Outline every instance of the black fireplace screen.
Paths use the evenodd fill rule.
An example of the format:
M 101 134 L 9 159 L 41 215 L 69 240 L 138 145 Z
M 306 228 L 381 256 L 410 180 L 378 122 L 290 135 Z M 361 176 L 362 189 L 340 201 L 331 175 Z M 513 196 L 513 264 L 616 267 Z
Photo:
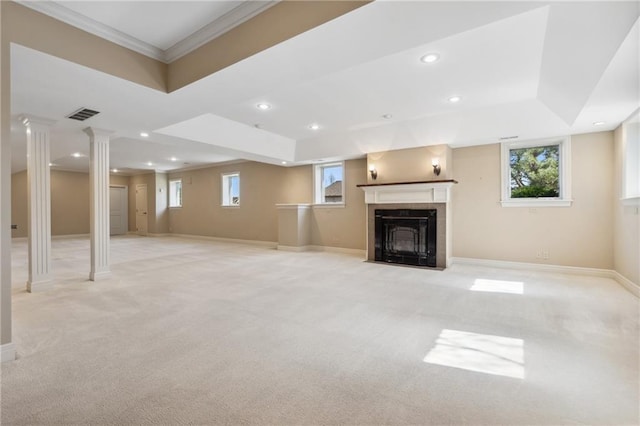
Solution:
M 410 209 L 395 209 L 393 210 L 375 210 L 375 260 L 410 265 L 436 267 L 436 216 L 437 210 L 433 209 L 426 210 Z

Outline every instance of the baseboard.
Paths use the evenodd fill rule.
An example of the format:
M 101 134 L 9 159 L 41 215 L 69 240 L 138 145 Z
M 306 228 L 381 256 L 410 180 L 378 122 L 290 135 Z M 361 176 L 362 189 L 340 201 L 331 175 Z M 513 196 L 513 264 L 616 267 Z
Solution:
M 12 343 L 5 343 L 7 344 L 0 345 L 0 362 L 5 362 L 14 361 L 16 358 L 16 352 L 15 345 Z
M 568 274 L 577 275 L 592 276 L 612 279 L 637 297 L 640 297 L 640 287 L 616 271 L 615 270 L 592 268 L 542 264 L 481 259 L 456 257 L 451 257 L 452 264 L 489 267 L 504 269 L 515 269 Z
M 278 246 L 276 242 L 255 240 L 235 239 L 219 237 L 207 236 L 196 235 L 188 234 L 180 234 L 172 233 L 167 235 L 167 236 L 193 239 L 223 242 L 251 245 L 274 249 Z
M 46 279 L 48 280 L 29 282 L 27 280 L 26 286 L 27 292 L 32 293 L 46 291 L 50 290 L 54 288 L 54 281 L 51 279 Z
M 277 244 L 277 250 L 283 251 L 296 252 L 303 252 L 310 251 L 310 246 L 289 246 Z
M 90 273 L 89 277 L 90 281 L 101 281 L 107 279 L 111 277 L 111 271 L 101 271 L 99 272 L 90 272 Z
M 294 252 L 328 252 L 344 254 L 357 256 L 365 258 L 367 251 L 358 249 L 352 249 L 337 247 L 315 245 L 295 246 L 278 245 L 277 248 L 278 250 Z
M 608 278 L 612 278 L 611 270 L 594 268 L 577 267 L 569 266 L 520 262 L 494 260 L 458 257 L 451 257 L 451 264 L 461 264 L 475 266 L 493 267 L 503 269 L 515 269 L 530 270 L 542 272 L 564 273 L 565 274 L 580 275 L 595 276 Z
M 51 239 L 65 239 L 84 238 L 90 238 L 90 234 L 88 233 L 84 234 L 77 234 L 57 235 L 52 235 Z
M 612 278 L 616 280 L 619 284 L 625 288 L 630 292 L 636 296 L 640 298 L 640 286 L 625 277 L 617 271 L 613 270 L 612 272 Z
M 90 238 L 90 234 L 68 234 L 64 235 L 52 235 L 51 238 L 52 240 L 67 239 L 88 238 Z M 28 237 L 14 237 L 13 236 L 12 241 L 26 241 Z

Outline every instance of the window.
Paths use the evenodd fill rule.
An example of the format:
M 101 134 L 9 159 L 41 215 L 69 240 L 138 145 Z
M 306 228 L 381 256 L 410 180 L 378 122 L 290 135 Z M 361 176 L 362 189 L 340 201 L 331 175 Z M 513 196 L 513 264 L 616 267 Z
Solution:
M 177 179 L 175 180 L 169 180 L 169 207 L 182 207 L 182 179 Z
M 344 162 L 317 164 L 314 169 L 314 179 L 315 183 L 314 192 L 315 204 L 344 204 Z
M 233 173 L 222 174 L 222 206 L 240 206 L 240 175 L 237 171 Z
M 506 207 L 547 206 L 571 206 L 570 185 L 570 137 L 538 141 L 504 143 L 501 148 L 502 154 L 502 205 Z
M 622 125 L 623 176 L 622 181 L 622 197 L 625 204 L 634 205 L 640 204 L 640 110 L 638 110 L 630 116 Z

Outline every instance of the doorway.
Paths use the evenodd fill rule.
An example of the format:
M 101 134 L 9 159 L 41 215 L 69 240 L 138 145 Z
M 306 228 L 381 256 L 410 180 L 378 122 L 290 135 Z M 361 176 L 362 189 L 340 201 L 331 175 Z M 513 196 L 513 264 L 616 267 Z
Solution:
M 147 191 L 147 184 L 136 184 L 136 230 L 138 235 L 146 236 L 148 231 L 148 214 Z
M 110 186 L 110 235 L 123 235 L 127 233 L 128 229 L 128 188 L 125 186 Z

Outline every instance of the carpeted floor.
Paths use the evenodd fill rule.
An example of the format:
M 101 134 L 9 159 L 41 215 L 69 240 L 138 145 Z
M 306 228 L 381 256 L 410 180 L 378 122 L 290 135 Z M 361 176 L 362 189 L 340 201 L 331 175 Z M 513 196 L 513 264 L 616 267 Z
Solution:
M 243 245 L 167 237 L 145 238 L 131 236 L 112 238 L 112 280 L 89 283 L 88 239 L 53 240 L 55 289 L 46 293 L 26 294 L 26 241 L 14 241 L 13 272 L 14 339 L 19 359 L 2 365 L 1 421 L 3 425 L 70 424 L 94 425 L 195 424 L 518 424 L 553 425 L 594 424 L 639 424 L 639 300 L 610 279 L 457 266 L 442 272 L 368 263 L 355 256 L 325 253 L 291 253 Z

